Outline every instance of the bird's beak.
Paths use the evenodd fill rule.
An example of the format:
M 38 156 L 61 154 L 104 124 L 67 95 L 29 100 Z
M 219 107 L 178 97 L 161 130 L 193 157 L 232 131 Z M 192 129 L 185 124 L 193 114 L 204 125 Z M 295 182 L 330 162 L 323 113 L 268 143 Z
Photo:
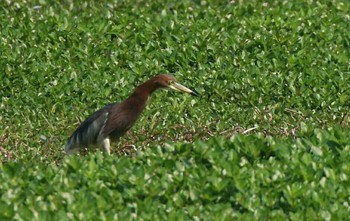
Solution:
M 175 82 L 172 83 L 168 86 L 169 88 L 174 90 L 177 91 L 185 93 L 188 93 L 194 96 L 199 96 L 199 94 L 195 91 L 188 88 L 184 86 L 179 83 Z

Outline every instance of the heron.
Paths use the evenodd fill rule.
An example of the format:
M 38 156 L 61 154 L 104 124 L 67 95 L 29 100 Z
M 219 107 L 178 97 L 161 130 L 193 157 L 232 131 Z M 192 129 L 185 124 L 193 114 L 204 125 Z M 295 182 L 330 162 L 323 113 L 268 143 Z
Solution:
M 194 96 L 199 96 L 199 94 L 194 90 L 188 88 L 179 83 L 173 75 L 161 74 L 151 78 L 142 84 L 135 88 L 132 94 L 124 101 L 120 103 L 115 103 L 109 104 L 98 110 L 92 114 L 78 126 L 78 127 L 68 139 L 67 143 L 65 146 L 65 152 L 68 154 L 73 154 L 79 152 L 79 150 L 92 146 L 100 148 L 110 156 L 110 145 L 111 141 L 115 142 L 131 128 L 140 116 L 147 104 L 147 102 L 154 91 L 158 89 L 171 89 L 180 92 L 190 94 Z

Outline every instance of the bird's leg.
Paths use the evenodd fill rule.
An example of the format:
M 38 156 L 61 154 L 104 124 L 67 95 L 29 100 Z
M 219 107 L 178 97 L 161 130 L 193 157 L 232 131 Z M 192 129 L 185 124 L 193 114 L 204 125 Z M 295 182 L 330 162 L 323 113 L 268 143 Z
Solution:
M 109 156 L 110 154 L 110 142 L 109 138 L 105 138 L 103 141 L 102 145 L 103 147 L 104 152 L 106 152 Z

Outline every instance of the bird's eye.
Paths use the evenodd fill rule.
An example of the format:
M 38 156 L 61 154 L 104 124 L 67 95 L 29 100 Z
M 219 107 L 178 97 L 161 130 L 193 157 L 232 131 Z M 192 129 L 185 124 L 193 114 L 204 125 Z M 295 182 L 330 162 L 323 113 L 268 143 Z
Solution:
M 173 80 L 169 80 L 168 83 L 170 86 L 173 82 Z

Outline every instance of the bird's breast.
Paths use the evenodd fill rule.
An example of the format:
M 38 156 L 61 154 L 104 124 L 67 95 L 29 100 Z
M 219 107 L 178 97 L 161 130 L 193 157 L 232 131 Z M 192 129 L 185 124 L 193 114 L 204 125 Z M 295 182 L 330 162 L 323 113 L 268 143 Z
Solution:
M 136 122 L 146 105 L 146 99 L 140 99 L 136 97 L 133 97 L 128 99 L 124 102 L 119 105 L 115 106 L 110 112 L 106 125 L 103 131 L 103 135 L 112 139 L 117 139 L 126 133 L 133 125 Z

